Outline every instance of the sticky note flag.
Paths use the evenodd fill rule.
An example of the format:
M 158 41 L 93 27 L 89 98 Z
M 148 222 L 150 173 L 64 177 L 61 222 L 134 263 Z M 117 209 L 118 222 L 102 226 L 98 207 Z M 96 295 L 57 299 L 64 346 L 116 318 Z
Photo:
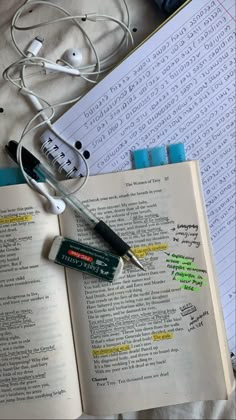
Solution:
M 186 161 L 185 151 L 184 144 L 182 143 L 178 143 L 174 144 L 168 145 L 167 150 L 169 161 L 169 163 L 178 163 Z
M 160 166 L 166 164 L 167 164 L 167 155 L 165 146 L 159 146 L 161 147 L 156 147 L 149 149 L 150 153 L 150 158 L 151 166 Z
M 134 168 L 137 169 L 145 168 L 150 166 L 149 159 L 148 149 L 139 149 L 141 150 L 137 150 L 133 151 L 133 154 Z

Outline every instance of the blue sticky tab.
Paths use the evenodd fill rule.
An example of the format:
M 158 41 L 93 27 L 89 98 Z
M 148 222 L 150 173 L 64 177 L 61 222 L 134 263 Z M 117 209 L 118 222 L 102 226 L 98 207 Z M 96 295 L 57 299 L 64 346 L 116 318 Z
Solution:
M 134 168 L 137 169 L 145 168 L 150 166 L 149 162 L 148 149 L 139 149 L 141 150 L 137 150 L 133 151 L 133 154 Z
M 16 167 L 17 168 L 0 168 L 0 186 L 4 186 L 20 184 L 26 183 L 26 182 L 23 176 L 20 168 Z
M 177 144 L 172 144 L 167 147 L 167 151 L 169 160 L 169 163 L 178 163 L 186 161 L 185 151 L 184 144 L 182 143 L 175 143 Z
M 151 148 L 150 150 L 150 154 L 151 166 L 159 166 L 167 164 L 167 159 L 166 150 L 165 146 L 161 146 L 159 147 Z

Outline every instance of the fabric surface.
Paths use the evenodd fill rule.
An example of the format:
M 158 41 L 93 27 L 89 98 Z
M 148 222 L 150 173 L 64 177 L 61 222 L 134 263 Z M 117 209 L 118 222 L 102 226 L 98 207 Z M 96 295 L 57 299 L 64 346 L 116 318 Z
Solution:
M 235 391 L 228 401 L 202 402 L 165 407 L 113 416 L 106 418 L 113 419 L 232 419 L 236 418 L 235 405 Z M 13 139 L 18 140 L 25 125 L 34 114 L 32 109 L 19 92 L 0 78 L 0 124 L 1 128 L 0 147 L 0 168 L 12 165 L 2 148 L 8 140 Z M 47 27 L 42 31 L 28 31 L 31 33 L 21 33 L 17 35 L 20 43 L 23 47 L 39 33 L 45 37 L 44 56 L 56 61 L 67 48 L 81 46 L 82 52 L 87 53 L 87 47 L 83 43 L 76 29 L 67 24 L 63 30 L 56 27 Z M 131 14 L 131 29 L 137 29 L 133 32 L 136 45 L 156 28 L 164 17 L 154 4 L 153 0 L 127 0 Z M 0 67 L 0 73 L 15 60 L 19 59 L 19 55 L 13 47 L 10 36 L 10 21 L 15 11 L 24 2 L 21 0 L 0 0 L 0 52 L 1 56 Z M 42 97 L 46 97 L 52 103 L 63 101 L 78 95 L 79 87 L 76 81 L 64 76 L 52 76 L 48 78 L 39 77 L 37 81 L 32 81 L 32 88 L 39 92 Z M 98 11 L 122 18 L 123 10 L 120 6 L 120 0 L 72 0 L 68 1 L 54 0 L 60 5 L 68 8 L 68 4 L 72 12 L 77 10 L 77 13 Z M 120 38 L 120 33 L 108 25 L 108 35 L 101 34 L 99 25 L 94 29 L 90 24 L 93 38 L 98 44 L 102 55 L 106 55 L 107 50 L 112 51 Z M 35 23 L 35 19 L 39 21 L 55 17 L 51 11 L 48 16 L 48 10 L 42 7 L 38 7 L 25 17 L 27 23 Z M 98 419 L 100 418 L 84 415 L 81 419 Z M 57 116 L 62 114 L 67 108 L 57 110 Z M 212 381 L 214 381 L 214 372 L 212 372 Z M 161 6 L 163 1 L 158 1 Z M 28 141 L 33 142 L 32 137 Z M 78 3 L 80 8 L 78 12 Z
M 235 403 L 235 393 L 234 391 L 228 401 L 213 401 L 201 402 L 189 403 L 157 408 L 148 410 L 144 410 L 139 412 L 133 412 L 117 415 L 119 416 L 106 417 L 107 419 L 128 420 L 150 420 L 154 419 L 161 420 L 193 420 L 197 419 L 206 420 L 230 420 L 236 418 Z M 84 415 L 80 417 L 80 420 L 85 419 L 83 420 L 90 419 L 92 420 L 96 417 Z M 97 416 L 96 419 L 100 419 Z

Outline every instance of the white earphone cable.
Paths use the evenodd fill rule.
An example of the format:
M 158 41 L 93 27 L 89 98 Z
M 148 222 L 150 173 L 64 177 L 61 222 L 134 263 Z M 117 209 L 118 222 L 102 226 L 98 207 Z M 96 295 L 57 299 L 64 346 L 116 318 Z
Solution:
M 88 162 L 80 151 L 74 146 L 68 143 L 66 139 L 54 128 L 51 122 L 55 114 L 55 108 L 74 103 L 80 99 L 81 95 L 69 100 L 55 104 L 50 104 L 44 99 L 27 87 L 26 79 L 44 71 L 37 71 L 33 74 L 27 75 L 26 71 L 28 67 L 40 67 L 44 70 L 46 65 L 55 66 L 55 70 L 60 71 L 60 66 L 56 67 L 58 63 L 62 63 L 66 69 L 77 69 L 74 66 L 62 58 L 55 63 L 43 57 L 39 57 L 35 56 L 30 53 L 26 53 L 21 49 L 16 40 L 15 33 L 16 30 L 23 31 L 39 28 L 64 21 L 72 21 L 79 29 L 83 34 L 95 56 L 95 62 L 87 65 L 76 67 L 79 71 L 77 75 L 86 81 L 93 84 L 97 83 L 99 75 L 113 68 L 113 64 L 102 68 L 100 67 L 113 58 L 120 51 L 124 44 L 128 44 L 128 37 L 133 48 L 134 42 L 133 37 L 129 27 L 130 25 L 130 18 L 129 11 L 126 0 L 123 1 L 127 17 L 127 24 L 112 16 L 104 14 L 89 13 L 82 15 L 72 15 L 64 8 L 48 1 L 40 0 L 26 0 L 24 4 L 18 9 L 13 17 L 11 25 L 11 35 L 14 46 L 23 58 L 10 65 L 3 73 L 4 79 L 10 82 L 27 96 L 36 98 L 32 103 L 36 102 L 37 109 L 37 113 L 26 125 L 20 138 L 17 150 L 17 159 L 23 175 L 28 185 L 33 188 L 30 178 L 24 170 L 22 162 L 22 148 L 26 136 L 46 124 L 55 136 L 76 152 L 82 160 L 85 167 L 86 173 L 77 189 L 69 193 L 68 196 L 75 193 L 86 184 L 89 176 L 89 169 Z M 124 32 L 124 34 L 116 50 L 101 60 L 99 56 L 95 45 L 87 33 L 77 19 L 95 21 L 110 21 L 119 25 Z M 17 24 L 23 12 L 29 7 L 37 4 L 53 7 L 66 16 L 60 18 L 24 27 Z M 18 68 L 20 72 L 20 77 L 15 78 L 10 74 Z M 32 127 L 33 122 L 40 117 L 44 119 Z M 36 99 L 39 101 L 39 106 L 42 102 L 47 105 L 39 109 Z M 94 80 L 86 76 L 95 76 Z M 68 173 L 73 174 L 73 168 Z M 50 115 L 46 114 L 50 110 Z
M 102 60 L 101 61 L 101 65 L 115 56 L 122 47 L 125 41 L 127 41 L 127 33 L 129 34 L 131 41 L 132 47 L 134 43 L 132 34 L 129 28 L 130 22 L 129 10 L 126 1 L 127 0 L 123 0 L 127 15 L 127 25 L 121 21 L 117 19 L 107 15 L 96 15 L 96 13 L 92 14 L 72 16 L 70 14 L 67 10 L 55 4 L 48 1 L 46 3 L 42 0 L 33 0 L 31 1 L 26 1 L 26 3 L 18 9 L 13 18 L 11 26 L 11 33 L 14 44 L 18 51 L 21 55 L 26 56 L 26 55 L 18 45 L 15 38 L 14 34 L 14 30 L 26 30 L 35 28 L 40 27 L 65 20 L 71 20 L 77 25 L 84 35 L 88 41 L 95 55 L 96 59 L 96 63 L 89 66 L 89 68 L 97 67 L 98 72 L 100 69 L 99 60 L 96 49 L 91 39 L 88 35 L 84 29 L 76 19 L 78 18 L 83 19 L 89 19 L 89 15 L 95 15 L 95 19 L 99 21 L 99 16 L 115 22 L 120 25 L 125 32 L 124 36 L 121 41 L 116 50 L 111 54 Z M 27 27 L 22 27 L 15 25 L 26 7 L 33 4 L 41 4 L 50 6 L 55 8 L 65 14 L 67 17 L 55 19 L 51 21 L 43 22 L 36 25 L 32 25 Z

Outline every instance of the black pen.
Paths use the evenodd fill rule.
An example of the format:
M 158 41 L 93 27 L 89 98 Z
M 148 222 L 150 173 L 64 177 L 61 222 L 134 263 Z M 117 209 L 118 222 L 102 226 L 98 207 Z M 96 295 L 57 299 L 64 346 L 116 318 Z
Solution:
M 22 160 L 23 166 L 28 175 L 37 180 L 40 179 L 46 182 L 58 192 L 62 196 L 64 201 L 71 207 L 108 243 L 118 255 L 129 261 L 137 267 L 144 270 L 143 266 L 132 251 L 130 246 L 119 237 L 104 221 L 100 220 L 73 194 L 68 196 L 70 192 L 63 186 L 57 182 L 54 177 L 42 164 L 39 160 L 26 149 L 22 147 Z M 10 141 L 6 147 L 6 149 L 10 157 L 16 162 L 17 151 L 18 143 L 14 141 Z

